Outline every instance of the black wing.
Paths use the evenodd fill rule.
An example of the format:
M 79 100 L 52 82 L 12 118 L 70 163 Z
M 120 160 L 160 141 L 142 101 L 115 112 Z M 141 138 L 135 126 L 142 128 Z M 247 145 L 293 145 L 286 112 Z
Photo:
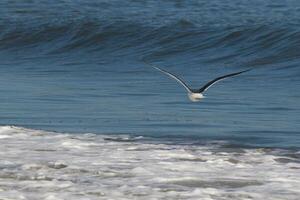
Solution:
M 181 79 L 177 76 L 171 73 L 156 66 L 155 65 L 146 63 L 147 64 L 159 71 L 167 75 L 175 80 L 181 84 L 188 92 L 192 92 L 188 85 Z
M 252 69 L 247 69 L 249 70 L 246 70 L 238 72 L 225 75 L 217 78 L 211 81 L 206 84 L 201 88 L 198 90 L 196 91 L 200 93 L 201 93 L 205 91 L 214 84 L 224 79 L 234 76 L 241 74 L 245 72 L 247 72 L 251 70 Z

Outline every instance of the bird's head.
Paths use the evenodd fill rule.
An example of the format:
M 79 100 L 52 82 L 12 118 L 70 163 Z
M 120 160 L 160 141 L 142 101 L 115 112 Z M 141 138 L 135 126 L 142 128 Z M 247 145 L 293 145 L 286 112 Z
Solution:
M 189 99 L 193 102 L 197 102 L 203 99 L 204 97 L 205 96 L 201 93 L 188 93 L 188 95 Z

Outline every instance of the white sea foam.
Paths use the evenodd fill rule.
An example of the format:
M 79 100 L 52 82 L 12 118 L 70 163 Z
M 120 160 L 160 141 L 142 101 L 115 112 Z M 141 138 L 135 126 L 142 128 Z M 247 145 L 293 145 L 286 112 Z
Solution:
M 200 146 L 190 145 L 161 144 L 152 142 L 130 140 L 129 138 L 105 136 L 90 134 L 64 134 L 6 126 L 1 126 L 0 131 L 0 199 L 34 200 L 87 199 L 188 199 L 233 199 L 298 200 L 300 195 L 300 169 L 299 152 L 285 153 L 281 150 L 247 149 L 226 151 L 217 146 L 207 145 Z

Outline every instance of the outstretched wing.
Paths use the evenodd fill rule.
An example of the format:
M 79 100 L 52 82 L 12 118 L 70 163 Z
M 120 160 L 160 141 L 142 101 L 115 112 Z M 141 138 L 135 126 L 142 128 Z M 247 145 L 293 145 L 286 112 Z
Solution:
M 247 69 L 249 70 L 246 70 L 238 72 L 225 75 L 217 78 L 209 82 L 203 86 L 203 87 L 198 90 L 197 91 L 197 92 L 201 93 L 205 91 L 214 84 L 224 79 L 234 76 L 238 75 L 251 70 L 252 69 Z
M 147 64 L 161 72 L 176 80 L 178 82 L 189 92 L 193 92 L 191 90 L 185 82 L 184 84 L 184 81 L 175 75 L 171 73 L 156 66 L 155 65 L 146 63 Z

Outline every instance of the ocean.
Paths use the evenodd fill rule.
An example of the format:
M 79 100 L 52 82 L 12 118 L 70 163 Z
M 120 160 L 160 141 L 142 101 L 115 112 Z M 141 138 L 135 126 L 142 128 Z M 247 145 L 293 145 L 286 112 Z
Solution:
M 300 2 L 295 0 L 278 1 L 270 0 L 237 1 L 217 0 L 206 1 L 202 0 L 121 1 L 117 0 L 55 0 L 51 1 L 23 0 L 18 1 L 2 0 L 0 7 L 0 199 L 56 200 L 65 199 L 212 199 L 217 200 L 234 199 L 299 200 L 300 193 Z M 199 88 L 212 79 L 225 74 L 251 69 L 251 71 L 215 84 L 205 92 L 205 98 L 199 102 L 190 102 L 183 87 L 173 80 L 144 63 L 154 64 L 181 77 L 193 88 Z

